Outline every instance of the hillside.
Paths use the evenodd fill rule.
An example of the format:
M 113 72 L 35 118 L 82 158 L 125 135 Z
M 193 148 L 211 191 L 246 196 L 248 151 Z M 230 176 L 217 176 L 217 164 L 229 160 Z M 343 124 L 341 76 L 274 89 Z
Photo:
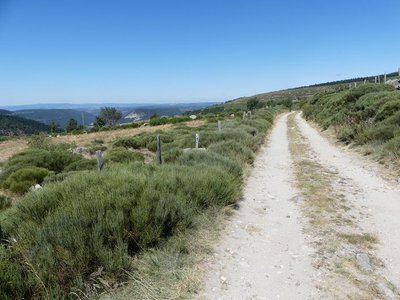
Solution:
M 78 125 L 82 125 L 82 115 L 86 126 L 90 125 L 95 119 L 95 115 L 86 112 L 69 109 L 30 109 L 28 110 L 20 110 L 12 112 L 13 115 L 37 121 L 45 124 L 49 124 L 53 122 L 60 125 L 61 128 L 65 129 L 68 121 L 72 118 L 78 121 Z
M 18 136 L 34 134 L 41 132 L 49 132 L 49 127 L 42 123 L 32 120 L 27 119 L 17 116 L 12 116 L 10 111 L 4 110 L 0 110 L 0 136 Z
M 303 100 L 318 94 L 326 92 L 330 93 L 340 91 L 344 89 L 348 89 L 349 84 L 355 84 L 362 85 L 366 80 L 366 83 L 374 83 L 375 79 L 375 76 L 366 76 L 362 77 L 342 80 L 315 84 L 313 85 L 293 88 L 282 90 L 263 93 L 250 96 L 242 97 L 225 102 L 225 103 L 213 105 L 200 110 L 195 111 L 195 113 L 214 113 L 227 112 L 229 113 L 246 109 L 246 104 L 249 99 L 256 99 L 260 101 L 260 106 L 265 106 L 271 101 L 276 103 L 288 101 L 292 101 L 295 102 Z M 395 72 L 387 74 L 387 80 L 398 78 L 398 72 Z M 384 75 L 380 75 L 382 82 Z

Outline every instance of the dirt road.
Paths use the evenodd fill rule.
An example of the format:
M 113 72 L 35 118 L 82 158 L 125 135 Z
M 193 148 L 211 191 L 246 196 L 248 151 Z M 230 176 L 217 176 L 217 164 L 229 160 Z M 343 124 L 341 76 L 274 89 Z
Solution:
M 363 160 L 354 153 L 345 151 L 330 143 L 296 113 L 281 115 L 275 124 L 268 143 L 259 154 L 252 172 L 246 183 L 243 200 L 237 212 L 226 226 L 222 239 L 216 247 L 212 260 L 207 264 L 208 272 L 200 298 L 211 299 L 399 299 L 400 275 L 400 190 L 398 184 L 384 180 L 371 168 L 371 164 Z

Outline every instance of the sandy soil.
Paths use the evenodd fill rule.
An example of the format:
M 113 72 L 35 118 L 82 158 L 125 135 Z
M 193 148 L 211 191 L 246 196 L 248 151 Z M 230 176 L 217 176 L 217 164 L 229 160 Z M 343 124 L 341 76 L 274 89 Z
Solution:
M 399 220 L 400 212 L 400 189 L 398 183 L 388 181 L 382 178 L 379 174 L 375 173 L 376 168 L 371 167 L 371 163 L 364 160 L 355 153 L 339 149 L 330 143 L 320 135 L 318 131 L 312 127 L 298 114 L 296 117 L 296 121 L 302 133 L 307 139 L 314 152 L 317 154 L 317 159 L 329 168 L 341 175 L 345 179 L 340 182 L 338 188 L 342 188 L 347 198 L 351 201 L 353 210 L 360 211 L 363 217 L 358 218 L 359 225 L 365 230 L 374 233 L 378 238 L 379 243 L 378 245 L 377 256 L 382 259 L 385 267 L 382 270 L 383 275 L 391 282 L 398 287 L 400 287 L 400 224 Z
M 288 149 L 289 142 L 287 114 L 278 119 L 271 134 L 269 143 L 261 151 L 244 189 L 244 198 L 237 212 L 226 225 L 222 240 L 216 245 L 213 257 L 204 265 L 208 272 L 200 298 L 211 299 L 399 299 L 400 275 L 400 189 L 398 183 L 384 179 L 369 162 L 353 151 L 347 151 L 332 144 L 298 114 L 295 117 L 295 126 L 289 128 L 290 132 L 297 131 L 302 143 L 309 149 L 303 159 L 315 164 L 314 168 L 328 175 L 318 174 L 307 178 L 325 177 L 333 203 L 341 204 L 339 208 L 326 207 L 324 228 L 331 228 L 332 232 L 318 230 L 318 226 L 309 219 L 307 209 L 314 209 L 298 195 L 305 195 L 295 188 L 300 178 L 293 171 L 294 161 Z M 369 256 L 370 260 L 364 265 L 362 255 Z M 323 242 L 333 243 L 328 247 L 323 246 Z M 374 237 L 374 241 L 367 241 L 368 237 Z M 323 252 L 333 248 L 331 253 Z M 340 238 L 347 233 L 347 238 Z
M 213 260 L 209 266 L 210 270 L 202 297 L 208 299 L 303 299 L 314 298 L 318 292 L 314 287 L 313 281 L 317 274 L 311 264 L 311 255 L 313 251 L 307 242 L 307 238 L 302 232 L 302 218 L 300 213 L 297 192 L 292 186 L 291 163 L 286 132 L 287 114 L 279 118 L 271 134 L 268 146 L 264 147 L 256 160 L 254 169 L 248 179 L 245 189 L 244 200 L 240 203 L 240 207 L 223 234 L 224 238 L 217 247 Z

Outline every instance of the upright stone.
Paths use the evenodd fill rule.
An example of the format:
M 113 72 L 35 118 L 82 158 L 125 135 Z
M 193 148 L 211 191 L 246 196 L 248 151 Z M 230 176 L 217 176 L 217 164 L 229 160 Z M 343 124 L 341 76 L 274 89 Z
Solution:
M 218 121 L 218 131 L 221 131 L 222 127 L 221 121 L 219 119 Z
M 156 143 L 157 141 L 157 150 L 156 154 L 157 158 L 157 164 L 160 165 L 162 164 L 161 147 L 161 143 L 160 136 L 161 135 L 157 134 Z
M 101 150 L 97 150 L 96 152 L 96 156 L 98 164 L 98 171 L 101 172 L 103 167 L 103 157 L 102 152 Z
M 195 148 L 198 149 L 199 148 L 199 144 L 200 138 L 198 133 L 196 133 L 195 138 Z

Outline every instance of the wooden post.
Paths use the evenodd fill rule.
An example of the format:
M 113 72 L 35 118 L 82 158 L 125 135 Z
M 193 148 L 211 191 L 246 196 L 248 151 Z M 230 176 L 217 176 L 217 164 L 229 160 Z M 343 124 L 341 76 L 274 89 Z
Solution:
M 218 131 L 221 131 L 222 127 L 221 122 L 222 121 L 218 120 Z
M 160 165 L 162 164 L 161 147 L 161 143 L 160 136 L 161 135 L 157 134 L 157 150 L 156 154 L 157 158 L 157 164 Z
M 195 148 L 198 149 L 199 148 L 199 144 L 200 138 L 198 133 L 196 133 L 195 138 Z
M 103 167 L 103 159 L 102 152 L 101 150 L 97 150 L 96 152 L 96 156 L 98 164 L 98 171 L 101 172 Z

